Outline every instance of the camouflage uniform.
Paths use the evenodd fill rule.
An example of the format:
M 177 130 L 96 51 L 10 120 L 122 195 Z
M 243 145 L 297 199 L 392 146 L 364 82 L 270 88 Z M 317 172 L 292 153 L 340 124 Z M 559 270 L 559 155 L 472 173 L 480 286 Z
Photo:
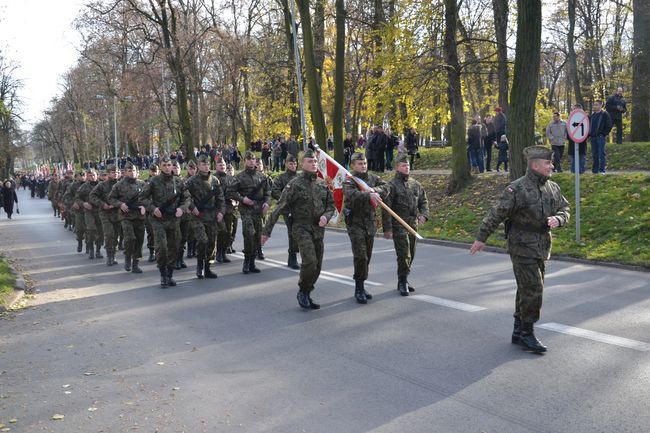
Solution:
M 145 218 L 145 223 L 147 242 L 147 247 L 150 253 L 148 261 L 152 262 L 156 261 L 155 252 L 155 242 L 153 229 L 151 225 L 151 220 L 153 217 L 147 210 Z M 152 176 L 150 171 L 150 176 L 146 181 L 145 179 L 145 184 L 147 184 L 156 176 Z
M 301 258 L 298 299 L 301 307 L 318 309 L 318 305 L 312 302 L 310 296 L 321 270 L 324 248 L 324 237 L 325 229 L 319 226 L 320 216 L 325 216 L 329 221 L 335 210 L 332 194 L 325 182 L 317 177 L 316 173 L 302 172 L 286 186 L 267 223 L 264 231 L 267 236 L 271 235 L 272 230 L 280 215 L 288 211 L 293 216 L 292 234 L 297 243 Z M 304 298 L 308 298 L 308 303 L 302 303 Z M 310 150 L 306 155 L 314 155 Z
M 242 231 L 244 239 L 244 253 L 245 257 L 243 271 L 244 273 L 253 272 L 260 272 L 255 266 L 255 259 L 260 247 L 260 240 L 262 229 L 263 204 L 269 205 L 270 201 L 270 192 L 268 180 L 265 175 L 259 172 L 254 168 L 248 168 L 234 176 L 232 181 L 227 189 L 227 198 L 238 202 L 242 223 Z M 253 206 L 248 206 L 242 203 L 245 196 L 254 201 Z
M 535 338 L 533 332 L 533 324 L 539 320 L 542 303 L 545 263 L 550 257 L 552 238 L 548 221 L 548 217 L 556 217 L 560 227 L 569 223 L 569 204 L 562 194 L 559 186 L 547 177 L 529 168 L 525 175 L 511 183 L 504 191 L 500 199 L 483 220 L 478 233 L 477 240 L 484 243 L 503 221 L 505 222 L 507 235 L 507 249 L 510 255 L 517 285 L 515 313 L 515 328 L 513 334 L 513 343 L 518 343 L 521 335 L 521 344 L 536 351 L 547 350 L 536 339 L 524 341 L 525 336 Z M 551 160 L 553 151 L 541 146 L 535 146 L 523 149 L 528 159 L 544 159 Z
M 161 274 L 161 286 L 176 285 L 172 278 L 179 247 L 180 233 L 179 225 L 180 219 L 175 216 L 176 209 L 180 208 L 184 212 L 188 210 L 191 200 L 182 180 L 172 174 L 162 173 L 152 178 L 145 186 L 140 194 L 140 203 L 151 213 L 151 223 L 155 240 L 155 249 L 157 265 Z M 154 212 L 157 207 L 163 215 L 159 218 L 154 216 Z
M 350 239 L 353 255 L 355 290 L 355 297 L 359 303 L 366 303 L 367 299 L 373 298 L 365 289 L 364 282 L 368 277 L 368 269 L 374 244 L 374 237 L 376 233 L 376 207 L 371 202 L 369 192 L 362 191 L 360 186 L 352 179 L 347 179 L 343 183 L 343 192 L 344 196 L 343 213 L 345 217 L 347 233 Z M 352 175 L 362 180 L 377 193 L 382 193 L 385 182 L 375 174 L 369 173 L 359 173 L 352 171 Z M 355 154 L 356 160 L 365 159 L 362 154 Z
M 417 229 L 417 221 L 419 216 L 423 216 L 428 219 L 429 212 L 426 194 L 420 183 L 396 171 L 394 178 L 387 183 L 387 195 L 385 202 L 390 208 L 412 228 Z M 382 209 L 383 226 L 384 232 L 392 232 L 394 247 L 396 251 L 397 261 L 398 288 L 402 295 L 408 295 L 407 289 L 408 284 L 407 280 L 416 251 L 416 238 L 387 212 Z M 408 162 L 406 155 L 400 155 L 396 158 L 395 163 Z
M 298 246 L 292 234 L 292 228 L 293 218 L 288 210 L 282 214 L 287 229 L 288 237 L 288 254 L 289 254 L 287 266 L 288 266 L 294 269 L 300 269 L 297 260 Z M 296 178 L 297 174 L 296 171 L 291 171 L 287 170 L 275 178 L 272 183 L 271 193 L 272 199 L 279 200 L 283 190 L 290 181 Z M 295 162 L 295 158 L 291 155 L 287 158 L 287 162 Z
M 204 174 L 200 172 L 186 180 L 186 186 L 192 198 L 193 202 L 189 209 L 195 209 L 199 212 L 198 216 L 191 215 L 193 227 L 193 231 L 197 241 L 197 278 L 216 278 L 216 275 L 210 269 L 210 260 L 214 260 L 215 256 L 217 225 L 218 227 L 217 216 L 218 213 L 224 214 L 225 210 L 224 195 L 222 187 L 217 177 L 210 173 Z
M 99 183 L 91 192 L 89 196 L 89 202 L 99 210 L 99 215 L 104 236 L 104 244 L 107 254 L 107 265 L 111 266 L 118 263 L 115 260 L 115 254 L 117 243 L 117 237 L 120 230 L 120 224 L 118 214 L 118 208 L 112 207 L 109 209 L 104 209 L 104 205 L 110 205 L 108 197 L 112 189 L 117 182 L 117 179 L 109 179 Z
M 179 225 L 180 237 L 178 245 L 178 249 L 175 266 L 176 269 L 186 268 L 187 266 L 184 261 L 185 246 L 188 244 L 188 250 L 190 245 L 194 239 L 194 217 L 187 210 L 181 217 Z M 184 186 L 189 177 L 183 178 L 179 177 Z
M 51 203 L 52 208 L 54 212 L 54 217 L 58 216 L 59 209 L 58 204 L 56 200 L 57 193 L 60 183 L 57 178 L 58 177 L 53 177 L 50 182 L 48 186 L 47 198 Z
M 118 209 L 118 214 L 124 238 L 125 270 L 135 273 L 140 273 L 142 272 L 138 265 L 139 260 L 142 256 L 142 248 L 144 237 L 145 223 L 145 216 L 141 214 L 139 207 L 139 195 L 144 188 L 145 182 L 139 179 L 131 178 L 124 176 L 113 188 L 108 196 L 109 203 Z M 119 209 L 122 204 L 126 204 L 128 211 L 126 213 Z
M 224 214 L 224 218 L 222 224 L 218 224 L 217 243 L 218 255 L 220 252 L 220 257 L 222 261 L 227 263 L 230 262 L 226 255 L 228 249 L 232 244 L 234 237 L 233 229 L 236 230 L 237 220 L 237 211 L 236 202 L 225 198 L 225 192 L 232 181 L 233 177 L 228 175 L 224 172 L 216 172 L 215 174 L 219 181 L 224 192 L 225 203 Z
M 104 258 L 101 254 L 101 248 L 103 241 L 103 236 L 102 225 L 99 214 L 99 209 L 90 202 L 90 192 L 98 185 L 98 181 L 87 181 L 80 186 L 75 196 L 75 202 L 83 212 L 86 232 L 86 242 L 90 255 L 89 259 L 100 258 Z M 92 209 L 87 209 L 83 206 L 84 202 L 92 204 Z M 96 250 L 93 253 L 93 244 Z
M 75 180 L 68 183 L 64 194 L 63 199 L 65 210 L 65 214 L 70 218 L 69 227 L 75 226 L 74 228 L 79 246 L 84 240 L 88 241 L 86 234 L 85 213 L 82 207 L 75 203 L 76 195 L 79 188 L 86 182 L 82 180 Z M 86 241 L 86 252 L 88 253 L 90 244 Z

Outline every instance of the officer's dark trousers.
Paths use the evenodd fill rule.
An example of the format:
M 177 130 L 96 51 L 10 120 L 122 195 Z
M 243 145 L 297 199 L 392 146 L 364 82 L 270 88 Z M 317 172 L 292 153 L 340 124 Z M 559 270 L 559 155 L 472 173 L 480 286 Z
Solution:
M 539 321 L 542 304 L 545 267 L 545 261 L 541 259 L 524 257 L 515 255 L 511 255 L 514 273 L 517 284 L 516 303 L 514 318 L 520 318 L 523 323 L 534 323 Z

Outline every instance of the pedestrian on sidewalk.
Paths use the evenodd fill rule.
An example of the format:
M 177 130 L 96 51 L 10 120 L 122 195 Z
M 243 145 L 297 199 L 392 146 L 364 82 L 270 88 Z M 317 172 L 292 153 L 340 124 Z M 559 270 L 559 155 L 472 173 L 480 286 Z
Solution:
M 553 112 L 553 118 L 546 128 L 546 135 L 551 144 L 551 146 L 553 153 L 553 159 L 554 171 L 558 172 L 562 172 L 562 159 L 564 152 L 567 135 L 567 123 L 561 119 L 559 112 Z
M 550 180 L 553 171 L 552 150 L 542 146 L 533 146 L 523 149 L 528 162 L 526 174 L 513 182 L 505 189 L 500 199 L 489 212 L 482 222 L 476 239 L 470 249 L 472 255 L 484 249 L 486 240 L 498 228 L 501 223 L 505 221 L 507 244 L 507 249 L 511 259 L 517 286 L 512 343 L 522 345 L 525 349 L 538 353 L 546 352 L 547 348 L 534 336 L 533 324 L 539 320 L 542 303 L 545 268 L 545 263 L 550 257 L 552 239 L 551 232 L 553 228 L 566 226 L 569 221 L 569 204 L 562 194 L 559 186 Z
M 7 214 L 8 219 L 12 219 L 14 203 L 18 204 L 18 199 L 13 183 L 8 179 L 4 181 L 4 186 L 1 190 L 2 202 L 1 204 Z
M 612 119 L 613 126 L 616 126 L 616 144 L 622 144 L 623 138 L 623 125 L 622 121 L 623 115 L 627 112 L 626 101 L 623 95 L 623 87 L 618 87 L 614 95 L 609 97 L 606 102 L 605 109 Z
M 592 155 L 593 162 L 592 165 L 592 173 L 596 174 L 600 173 L 605 175 L 606 161 L 606 153 L 605 148 L 606 142 L 606 138 L 611 131 L 612 127 L 612 121 L 610 115 L 602 109 L 602 101 L 598 100 L 593 103 L 593 112 L 590 119 L 591 123 L 590 131 Z
M 498 150 L 498 159 L 496 167 L 496 171 L 499 172 L 500 170 L 500 165 L 504 163 L 504 171 L 507 172 L 508 170 L 508 160 L 509 158 L 508 153 L 509 143 L 506 135 L 505 134 L 501 136 L 498 146 L 497 144 Z

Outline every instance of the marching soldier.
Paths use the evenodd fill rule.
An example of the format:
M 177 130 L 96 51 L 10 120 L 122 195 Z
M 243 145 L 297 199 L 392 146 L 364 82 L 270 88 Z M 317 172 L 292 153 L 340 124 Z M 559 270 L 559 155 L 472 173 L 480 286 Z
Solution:
M 420 183 L 413 179 L 409 179 L 410 171 L 410 165 L 406 154 L 399 154 L 395 160 L 395 168 L 396 172 L 394 178 L 387 183 L 387 194 L 385 202 L 395 213 L 414 229 L 427 221 L 429 212 L 426 194 Z M 382 211 L 384 238 L 393 240 L 397 256 L 397 264 L 398 284 L 397 288 L 402 296 L 408 296 L 414 289 L 408 282 L 408 277 L 415 254 L 416 246 L 416 238 L 383 209 Z
M 145 219 L 145 223 L 147 238 L 147 246 L 149 253 L 148 262 L 152 263 L 156 262 L 155 249 L 154 234 L 153 229 L 151 225 L 151 220 L 152 216 L 147 212 Z M 159 169 L 157 165 L 153 164 L 149 167 L 149 178 L 144 183 L 149 183 L 155 176 L 159 175 Z
M 264 171 L 264 164 L 261 158 L 256 158 L 256 167 L 257 171 L 263 175 L 267 182 L 269 191 L 271 191 L 272 187 L 272 181 L 270 176 L 266 175 Z M 259 260 L 265 260 L 265 256 L 263 252 L 262 246 L 260 244 L 256 257 Z M 266 223 L 267 217 L 266 213 L 263 213 L 261 226 L 263 227 Z
M 75 174 L 74 181 L 68 183 L 63 198 L 65 209 L 65 214 L 69 217 L 70 221 L 68 226 L 69 228 L 74 227 L 77 243 L 77 252 L 81 252 L 83 247 L 83 242 L 86 238 L 86 254 L 89 254 L 90 247 L 87 241 L 85 219 L 85 214 L 81 205 L 76 202 L 76 194 L 80 187 L 85 183 L 86 177 L 86 172 L 80 172 Z
M 198 173 L 186 181 L 186 186 L 192 198 L 191 213 L 194 218 L 193 224 L 198 247 L 196 272 L 197 278 L 217 278 L 217 274 L 213 273 L 210 268 L 210 260 L 214 259 L 215 255 L 217 224 L 222 223 L 225 210 L 224 196 L 222 187 L 217 177 L 213 176 L 210 171 L 210 158 L 206 155 L 201 155 L 198 160 Z
M 315 303 L 310 296 L 321 270 L 324 247 L 324 229 L 334 212 L 334 203 L 332 194 L 325 182 L 317 177 L 318 163 L 313 150 L 307 150 L 302 157 L 302 173 L 290 182 L 284 189 L 264 229 L 264 234 L 261 238 L 261 244 L 265 243 L 271 235 L 272 230 L 280 215 L 287 211 L 293 216 L 292 232 L 296 240 L 301 257 L 300 275 L 298 283 L 299 287 L 297 298 L 300 307 L 307 309 L 319 309 L 320 305 Z
M 155 251 L 157 263 L 161 277 L 161 289 L 176 285 L 173 273 L 179 247 L 180 233 L 179 222 L 184 212 L 188 210 L 190 203 L 190 197 L 181 179 L 172 174 L 172 163 L 169 157 L 163 157 L 160 164 L 162 173 L 152 179 L 144 188 L 140 195 L 140 203 L 152 214 L 151 223 L 155 239 Z
M 551 229 L 566 226 L 569 221 L 569 203 L 562 194 L 559 186 L 550 180 L 553 171 L 552 150 L 542 146 L 533 146 L 523 149 L 529 165 L 526 174 L 513 182 L 505 189 L 499 201 L 489 212 L 482 222 L 476 240 L 470 248 L 470 255 L 483 250 L 487 238 L 496 230 L 500 223 L 505 222 L 506 227 L 507 247 L 512 263 L 517 286 L 512 343 L 518 344 L 531 351 L 538 353 L 544 352 L 548 349 L 534 336 L 533 324 L 539 320 L 542 303 L 545 263 L 550 257 L 552 240 Z
M 118 217 L 121 225 L 124 238 L 124 247 L 125 261 L 124 268 L 127 272 L 138 273 L 143 273 L 138 263 L 142 256 L 142 247 L 144 238 L 145 224 L 145 217 L 146 211 L 144 207 L 139 204 L 139 195 L 144 188 L 145 182 L 138 178 L 137 169 L 132 163 L 127 161 L 125 165 L 124 177 L 114 185 L 108 197 L 109 203 L 114 207 L 119 210 Z
M 64 200 L 65 193 L 67 189 L 71 184 L 74 181 L 73 176 L 73 170 L 67 170 L 63 178 L 60 182 L 56 195 L 56 200 L 59 211 L 59 213 L 64 221 L 64 228 L 67 228 L 70 220 L 71 220 L 70 216 L 66 210 Z
M 180 220 L 179 226 L 180 232 L 180 237 L 178 241 L 178 250 L 175 265 L 176 270 L 187 268 L 187 266 L 184 261 L 185 244 L 186 244 L 191 234 L 192 228 L 192 217 L 187 209 Z M 179 178 L 184 185 L 187 178 L 180 178 L 181 170 L 180 165 L 177 159 L 172 159 L 172 172 L 174 176 Z M 188 164 L 188 173 L 191 169 L 194 174 L 196 171 L 196 164 L 191 160 Z
M 54 213 L 54 217 L 57 217 L 59 213 L 59 209 L 58 204 L 56 200 L 57 192 L 60 184 L 57 173 L 52 176 L 52 177 L 48 186 L 47 197 L 51 204 Z
M 262 228 L 262 216 L 269 210 L 270 196 L 270 189 L 266 176 L 256 170 L 256 157 L 250 150 L 245 153 L 245 169 L 234 177 L 227 190 L 227 197 L 238 202 L 242 223 L 242 229 L 244 240 L 244 253 L 245 257 L 242 270 L 244 274 L 261 272 L 255 265 L 255 258 L 259 251 Z
M 296 177 L 297 173 L 297 160 L 293 155 L 289 155 L 286 159 L 286 167 L 285 171 L 273 180 L 271 194 L 273 199 L 279 200 L 282 192 L 288 183 Z M 292 234 L 292 217 L 288 211 L 282 214 L 287 229 L 288 237 L 288 257 L 287 266 L 293 269 L 300 269 L 297 260 L 298 246 Z
M 107 266 L 112 266 L 116 264 L 115 255 L 117 243 L 117 237 L 120 230 L 119 225 L 118 208 L 110 204 L 108 197 L 114 185 L 118 183 L 116 166 L 111 164 L 107 166 L 106 180 L 100 183 L 90 192 L 89 201 L 95 208 L 99 209 L 99 216 L 101 221 L 104 238 L 104 246 L 107 253 Z
M 187 258 L 191 258 L 196 257 L 197 253 L 196 249 L 197 241 L 195 237 L 194 226 L 194 220 L 190 214 L 185 214 L 181 220 L 181 236 L 182 234 L 181 244 L 180 259 L 182 263 L 185 244 L 187 244 Z M 183 180 L 187 181 L 193 176 L 197 174 L 197 164 L 191 159 L 187 164 L 187 177 Z
M 89 252 L 89 259 L 102 258 L 101 249 L 103 236 L 101 220 L 100 220 L 98 207 L 94 206 L 90 202 L 90 193 L 98 184 L 98 176 L 96 171 L 91 169 L 86 171 L 86 182 L 80 186 L 75 196 L 75 204 L 83 211 L 86 233 L 86 245 Z M 95 250 L 92 249 L 95 245 Z
M 381 178 L 374 174 L 368 172 L 368 167 L 365 155 L 361 153 L 354 153 L 351 158 L 350 166 L 352 175 L 364 181 L 373 190 L 367 191 L 362 191 L 360 186 L 352 179 L 346 179 L 343 183 L 344 202 L 343 211 L 345 217 L 347 233 L 350 237 L 353 255 L 355 290 L 355 300 L 361 304 L 366 304 L 368 299 L 372 299 L 372 295 L 365 290 L 364 283 L 368 276 L 368 268 L 372 253 L 376 231 L 376 206 L 385 183 Z
M 239 207 L 239 203 L 234 200 L 229 200 L 232 205 L 232 213 L 230 214 L 230 218 L 228 218 L 228 208 L 227 213 L 224 219 L 229 235 L 229 243 L 226 249 L 226 254 L 232 254 L 236 253 L 232 245 L 236 237 L 238 222 L 240 216 Z M 232 164 L 227 164 L 226 166 L 227 182 L 228 187 L 233 180 L 235 174 L 235 170 Z
M 227 256 L 227 252 L 232 242 L 231 236 L 233 223 L 236 225 L 235 209 L 233 200 L 225 199 L 224 216 L 222 222 L 217 225 L 217 240 L 216 261 L 220 263 L 230 263 L 231 261 Z M 216 170 L 215 175 L 219 180 L 221 187 L 225 194 L 226 189 L 232 180 L 232 176 L 227 175 L 226 170 L 226 165 L 223 159 L 219 159 L 215 165 Z

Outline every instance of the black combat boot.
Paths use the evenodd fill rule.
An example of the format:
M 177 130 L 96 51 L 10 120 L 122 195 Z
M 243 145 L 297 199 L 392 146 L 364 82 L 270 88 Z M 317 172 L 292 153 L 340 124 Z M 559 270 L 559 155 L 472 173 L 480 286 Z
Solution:
M 371 300 L 373 297 L 368 291 L 364 289 L 364 293 L 366 297 L 367 300 Z
M 89 252 L 89 259 L 91 259 L 91 260 L 95 258 L 94 252 L 93 243 L 92 241 L 88 241 L 87 243 L 86 241 L 86 247 Z
M 167 284 L 171 287 L 176 286 L 177 284 L 175 280 L 173 278 L 173 274 L 174 268 L 172 267 L 167 267 Z
M 107 252 L 107 256 L 106 265 L 110 267 L 111 266 L 113 266 L 112 254 Z
M 217 248 L 216 252 L 215 261 L 218 263 L 223 263 L 223 253 L 221 249 L 222 248 Z
M 246 274 L 250 273 L 250 258 L 246 257 L 244 259 L 242 270 L 243 273 Z
M 196 271 L 196 275 L 198 279 L 203 279 L 204 277 L 204 272 L 203 274 L 204 266 L 204 261 L 201 259 L 197 259 Z
M 260 269 L 255 266 L 255 256 L 254 256 L 249 259 L 249 269 L 251 273 L 260 273 L 261 271 Z
M 124 249 L 124 245 L 123 240 L 124 239 L 120 238 L 118 244 L 118 249 L 119 251 L 123 251 Z
M 236 249 L 235 251 L 232 247 L 232 245 L 229 245 L 226 250 L 227 255 L 228 254 L 232 254 L 236 253 Z
M 308 298 L 310 309 L 315 310 L 319 310 L 321 307 L 321 305 L 314 302 L 312 298 L 308 295 Z M 312 292 L 314 288 L 314 286 L 313 285 L 311 288 Z
M 165 267 L 159 267 L 160 274 L 161 278 L 160 284 L 161 288 L 167 288 L 168 286 L 167 268 Z
M 257 253 L 256 258 L 259 260 L 265 260 L 265 256 L 263 252 L 262 247 L 260 247 L 259 251 Z
M 125 256 L 125 262 L 124 267 L 125 271 L 130 272 L 132 271 L 132 260 L 130 256 Z
M 521 330 L 521 326 L 522 324 L 520 319 L 515 317 L 514 322 L 513 331 L 511 340 L 512 344 L 520 344 Z
M 409 292 L 408 291 L 407 282 L 406 284 L 407 279 L 406 276 L 398 276 L 398 282 L 397 289 L 400 293 L 401 296 L 408 296 Z
M 408 278 L 406 282 L 409 293 L 410 292 L 415 292 L 415 289 L 408 280 Z
M 132 268 L 131 272 L 134 273 L 139 274 L 143 272 L 141 268 L 139 266 L 139 260 L 134 258 L 132 261 Z
M 305 309 L 310 309 L 311 307 L 310 299 L 307 293 L 305 292 L 302 289 L 298 291 L 297 295 L 297 299 L 300 306 L 301 307 Z
M 90 251 L 92 248 L 89 243 L 90 242 L 86 242 L 85 245 L 85 254 L 89 255 Z
M 83 242 L 82 240 L 78 240 L 77 251 L 79 253 L 81 253 L 83 249 Z
M 300 269 L 300 267 L 297 260 L 297 253 L 293 252 L 292 254 L 290 251 L 288 258 L 287 266 L 291 268 L 292 269 L 296 270 Z
M 521 334 L 519 340 L 519 344 L 526 349 L 531 351 L 535 353 L 542 353 L 547 351 L 547 348 L 538 340 L 534 334 L 533 323 L 522 323 L 521 330 Z
M 104 257 L 101 253 L 101 245 L 97 244 L 96 245 L 95 258 L 100 259 Z
M 231 263 L 231 261 L 227 256 L 225 248 L 220 248 L 221 252 L 222 259 L 223 263 Z
M 217 274 L 211 271 L 210 267 L 210 263 L 207 259 L 204 263 L 204 272 L 205 278 L 214 279 L 218 278 L 217 277 Z
M 367 298 L 365 294 L 364 285 L 364 281 L 360 280 L 355 280 L 355 298 L 357 302 L 358 303 L 363 304 L 367 304 Z
M 115 258 L 115 253 L 114 251 L 111 255 L 111 261 L 112 265 L 117 265 L 118 263 L 118 262 Z
M 149 254 L 148 262 L 155 262 L 156 260 L 155 252 L 154 248 L 149 248 L 150 256 Z

